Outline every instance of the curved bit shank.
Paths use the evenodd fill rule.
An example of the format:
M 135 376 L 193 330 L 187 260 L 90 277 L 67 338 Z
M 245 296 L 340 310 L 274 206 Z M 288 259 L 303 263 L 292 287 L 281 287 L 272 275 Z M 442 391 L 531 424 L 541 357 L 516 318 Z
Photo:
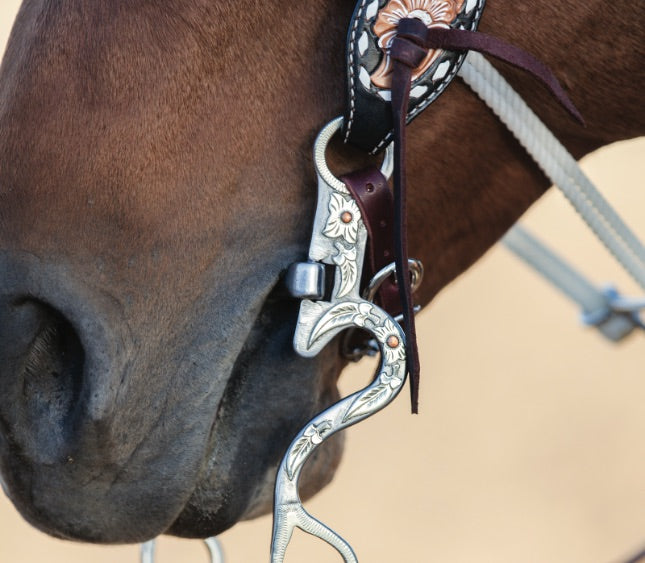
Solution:
M 346 562 L 357 562 L 356 556 L 350 546 L 337 534 L 306 512 L 299 499 L 298 484 L 302 468 L 313 451 L 326 439 L 335 433 L 366 418 L 384 407 L 398 394 L 405 380 L 406 366 L 404 335 L 399 325 L 384 311 L 372 303 L 361 298 L 359 285 L 367 239 L 367 233 L 358 207 L 342 182 L 333 177 L 324 163 L 324 149 L 327 142 L 340 125 L 340 120 L 335 120 L 323 129 L 316 142 L 315 153 L 318 177 L 318 203 L 309 255 L 310 260 L 336 266 L 333 291 L 329 301 L 302 300 L 294 341 L 294 349 L 303 356 L 315 356 L 336 335 L 345 329 L 359 327 L 369 332 L 378 343 L 381 353 L 381 365 L 374 380 L 365 388 L 343 399 L 314 418 L 296 436 L 282 460 L 276 480 L 273 535 L 271 551 L 271 563 L 279 563 L 283 561 L 287 545 L 295 526 L 326 541 L 339 551 Z

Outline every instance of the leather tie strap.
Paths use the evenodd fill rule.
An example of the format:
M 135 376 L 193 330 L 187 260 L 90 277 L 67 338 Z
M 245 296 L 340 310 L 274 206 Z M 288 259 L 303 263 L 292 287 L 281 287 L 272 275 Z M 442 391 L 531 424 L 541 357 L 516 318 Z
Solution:
M 419 54 L 411 54 L 411 45 L 423 52 L 422 59 L 427 53 L 429 49 L 436 49 L 462 51 L 474 50 L 489 55 L 523 70 L 531 74 L 546 86 L 562 106 L 580 123 L 584 125 L 584 120 L 581 115 L 549 68 L 531 54 L 494 36 L 479 32 L 450 28 L 428 27 L 419 20 L 411 18 L 401 19 L 398 26 L 397 35 L 393 40 L 392 49 L 392 57 L 396 51 L 399 61 L 416 68 Z
M 397 33 L 391 44 L 390 55 L 393 65 L 391 92 L 391 105 L 394 130 L 394 169 L 395 237 L 398 243 L 396 251 L 396 270 L 403 315 L 411 392 L 412 412 L 418 413 L 419 362 L 408 266 L 406 206 L 405 131 L 413 69 L 418 67 L 430 49 L 474 50 L 484 52 L 529 72 L 546 84 L 557 99 L 571 115 L 583 123 L 583 119 L 554 76 L 546 66 L 526 52 L 492 36 L 464 30 L 454 29 L 429 28 L 418 19 L 406 18 L 399 22 Z
M 406 118 L 411 82 L 412 70 L 417 67 L 427 51 L 413 42 L 395 37 L 390 54 L 393 61 L 393 70 L 391 92 L 394 140 L 394 169 L 393 173 L 395 216 L 395 236 L 398 244 L 395 260 L 399 292 L 403 316 L 403 321 L 406 338 L 406 347 L 407 369 L 410 379 L 411 405 L 412 413 L 418 414 L 419 381 L 420 369 L 413 305 L 411 294 L 410 275 L 408 267 L 406 177 L 405 154 L 405 136 Z

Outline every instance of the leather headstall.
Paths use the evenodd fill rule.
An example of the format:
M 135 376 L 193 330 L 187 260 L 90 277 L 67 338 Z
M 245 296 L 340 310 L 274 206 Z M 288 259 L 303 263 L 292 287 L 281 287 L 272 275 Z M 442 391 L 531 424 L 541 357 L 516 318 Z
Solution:
M 345 141 L 370 153 L 378 153 L 393 139 L 393 123 L 390 105 L 393 64 L 389 51 L 400 21 L 406 18 L 417 18 L 430 28 L 444 29 L 448 28 L 475 31 L 483 11 L 485 0 L 360 0 L 355 9 L 349 28 L 347 43 L 347 99 L 343 132 Z M 407 117 L 408 124 L 437 98 L 456 75 L 466 55 L 465 50 L 461 52 L 437 49 L 428 51 L 413 73 Z

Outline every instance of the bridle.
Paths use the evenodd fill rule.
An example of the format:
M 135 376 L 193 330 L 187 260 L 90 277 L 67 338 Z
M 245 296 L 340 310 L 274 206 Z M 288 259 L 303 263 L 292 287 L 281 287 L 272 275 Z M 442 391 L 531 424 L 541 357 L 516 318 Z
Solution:
M 271 552 L 271 563 L 282 563 L 293 530 L 297 527 L 324 540 L 336 549 L 347 563 L 357 563 L 356 555 L 346 540 L 305 511 L 298 494 L 298 482 L 303 464 L 322 442 L 335 433 L 370 416 L 390 403 L 400 391 L 408 372 L 411 376 L 412 406 L 416 412 L 418 381 L 418 363 L 415 339 L 410 264 L 418 264 L 408 258 L 406 238 L 405 163 L 405 124 L 417 114 L 409 115 L 414 70 L 428 58 L 428 53 L 435 45 L 463 49 L 469 47 L 484 51 L 527 69 L 542 79 L 573 114 L 577 112 L 551 73 L 531 56 L 509 45 L 468 30 L 431 29 L 418 19 L 402 18 L 392 39 L 387 56 L 392 60 L 390 105 L 392 130 L 379 140 L 383 133 L 382 122 L 376 128 L 377 134 L 369 130 L 369 124 L 362 123 L 360 142 L 376 150 L 391 136 L 394 142 L 387 146 L 382 170 L 357 171 L 338 180 L 326 165 L 325 150 L 330 139 L 342 126 L 343 118 L 337 118 L 323 128 L 314 144 L 314 159 L 318 181 L 318 200 L 308 262 L 293 265 L 286 280 L 293 296 L 302 299 L 294 340 L 294 349 L 303 356 L 315 356 L 342 330 L 359 328 L 368 333 L 380 351 L 381 362 L 371 383 L 363 389 L 341 400 L 312 419 L 296 436 L 287 451 L 278 470 L 274 501 L 274 521 Z M 390 173 L 390 160 L 393 161 L 394 184 L 395 268 L 404 330 L 390 313 L 364 297 L 377 297 L 378 291 L 361 290 L 361 273 L 367 246 L 367 234 L 375 231 L 379 222 L 386 228 L 389 220 L 381 205 L 375 205 L 377 215 L 386 219 L 374 220 L 365 193 L 372 197 L 378 185 L 387 190 L 385 178 Z M 350 116 L 345 118 L 345 140 L 351 139 L 361 104 L 360 96 L 350 93 Z M 365 2 L 361 2 L 355 12 L 350 32 L 350 52 L 361 24 Z M 357 63 L 361 47 L 351 58 L 350 66 L 359 67 L 358 76 L 349 80 L 351 90 L 361 91 L 356 85 L 365 67 Z M 325 265 L 334 267 L 334 284 L 329 296 L 325 296 Z M 382 256 L 382 250 L 371 235 L 371 255 Z M 450 81 L 463 61 L 464 55 L 454 63 L 455 73 L 444 75 L 444 81 Z M 371 101 L 383 107 L 383 95 L 371 97 Z M 383 276 L 377 276 L 367 286 L 377 286 Z M 444 86 L 435 87 L 434 98 Z M 389 304 L 389 297 L 383 296 L 380 301 Z M 372 16 L 378 26 L 378 12 Z M 430 88 L 422 92 L 429 97 Z
M 413 290 L 421 283 L 423 268 L 420 262 L 408 258 L 405 241 L 405 125 L 432 102 L 459 71 L 467 82 L 488 103 L 486 87 L 477 90 L 477 74 L 494 73 L 480 55 L 465 53 L 472 48 L 500 57 L 533 73 L 549 86 L 561 103 L 574 115 L 578 114 L 550 72 L 532 57 L 507 44 L 475 32 L 483 8 L 484 0 L 455 1 L 461 8 L 446 25 L 428 26 L 415 16 L 396 22 L 385 53 L 377 50 L 381 37 L 373 30 L 380 25 L 390 32 L 378 17 L 394 2 L 359 0 L 348 32 L 348 101 L 346 114 L 324 125 L 314 144 L 314 163 L 318 187 L 318 200 L 307 262 L 293 264 L 284 279 L 290 294 L 301 301 L 293 347 L 301 356 L 314 357 L 333 339 L 346 330 L 344 348 L 355 357 L 379 351 L 382 359 L 371 383 L 318 414 L 295 436 L 280 465 L 276 478 L 271 563 L 282 563 L 293 530 L 297 527 L 331 544 L 347 562 L 358 562 L 355 553 L 345 540 L 305 510 L 298 495 L 298 483 L 303 466 L 319 445 L 338 431 L 363 420 L 388 405 L 401 391 L 408 372 L 412 373 L 414 411 L 418 363 L 415 358 Z M 360 170 L 337 179 L 326 163 L 325 152 L 330 139 L 341 130 L 345 140 L 373 153 L 386 148 L 382 167 Z M 637 300 L 621 318 L 642 327 L 635 312 L 645 304 Z M 629 253 L 645 268 L 645 252 L 637 248 Z M 386 182 L 394 171 L 394 205 Z M 350 333 L 358 328 L 364 336 L 357 346 Z M 219 561 L 214 542 L 210 539 L 211 561 Z M 499 85 L 490 99 L 504 96 L 504 87 Z M 523 143 L 520 132 L 502 118 Z M 559 185 L 557 174 L 544 170 Z M 425 70 L 417 77 L 415 71 L 425 64 Z M 390 75 L 389 89 L 383 77 Z M 601 208 L 599 216 L 609 215 Z

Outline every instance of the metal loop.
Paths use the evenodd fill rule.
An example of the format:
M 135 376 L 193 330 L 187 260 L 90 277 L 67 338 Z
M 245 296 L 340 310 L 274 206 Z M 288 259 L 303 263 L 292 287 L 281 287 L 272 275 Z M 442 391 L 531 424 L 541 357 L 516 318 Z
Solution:
M 326 161 L 326 148 L 331 139 L 340 129 L 343 123 L 343 117 L 341 116 L 329 122 L 320 132 L 316 139 L 314 146 L 314 164 L 317 172 L 324 181 L 336 191 L 347 192 L 345 184 L 336 177 L 330 170 Z M 383 162 L 380 169 L 382 174 L 389 179 L 393 170 L 393 146 L 391 143 L 386 149 Z
M 203 540 L 207 547 L 210 554 L 211 559 L 211 563 L 224 563 L 224 556 L 222 548 L 220 543 L 216 537 L 210 537 Z
M 203 541 L 207 548 L 210 556 L 210 563 L 224 563 L 224 555 L 219 541 L 215 537 L 211 537 L 203 540 Z M 141 563 L 154 563 L 155 559 L 155 555 L 156 539 L 153 539 L 141 544 L 141 557 L 140 559 Z
M 381 286 L 387 278 L 393 275 L 396 282 L 396 268 L 393 261 L 375 274 L 363 292 L 362 297 L 368 301 L 372 302 Z M 423 265 L 421 261 L 416 259 L 408 259 L 408 264 L 410 269 L 411 279 L 411 286 L 412 292 L 416 291 L 422 282 L 424 271 Z

